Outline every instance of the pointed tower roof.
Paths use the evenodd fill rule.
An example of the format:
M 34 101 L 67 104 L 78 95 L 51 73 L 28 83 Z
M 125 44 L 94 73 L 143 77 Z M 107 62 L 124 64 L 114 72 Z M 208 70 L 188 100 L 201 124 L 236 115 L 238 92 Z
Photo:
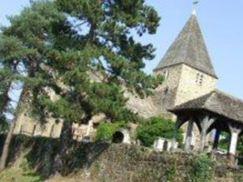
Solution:
M 183 63 L 189 66 L 199 70 L 212 76 L 216 78 L 218 78 L 217 77 L 210 59 L 204 40 L 196 15 L 196 11 L 194 10 L 190 18 L 179 35 L 171 46 L 166 53 L 158 65 L 155 69 L 156 70 L 174 65 L 175 65 Z

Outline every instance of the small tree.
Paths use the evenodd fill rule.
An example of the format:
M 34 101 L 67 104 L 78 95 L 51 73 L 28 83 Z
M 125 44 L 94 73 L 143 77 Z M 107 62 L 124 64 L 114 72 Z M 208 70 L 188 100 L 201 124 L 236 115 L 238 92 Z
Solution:
M 174 131 L 175 125 L 173 121 L 158 117 L 154 117 L 141 123 L 137 129 L 137 138 L 141 141 L 143 145 L 150 147 L 158 137 L 161 137 L 169 139 L 173 139 L 174 135 Z M 177 140 L 180 142 L 182 142 L 183 136 L 182 137 L 182 132 L 180 129 L 177 135 Z

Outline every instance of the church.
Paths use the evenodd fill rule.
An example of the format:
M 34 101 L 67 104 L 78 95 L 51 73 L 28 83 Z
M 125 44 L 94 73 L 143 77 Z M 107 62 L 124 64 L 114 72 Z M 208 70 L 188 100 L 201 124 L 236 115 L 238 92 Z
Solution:
M 162 85 L 154 90 L 154 95 L 144 99 L 142 99 L 130 93 L 125 92 L 125 96 L 129 98 L 126 106 L 134 112 L 145 118 L 159 115 L 174 120 L 176 124 L 175 131 L 176 136 L 176 130 L 183 126 L 185 133 L 185 151 L 197 150 L 204 151 L 208 146 L 209 140 L 209 136 L 213 136 L 212 145 L 213 149 L 217 149 L 221 131 L 230 133 L 231 139 L 228 152 L 234 157 L 236 153 L 237 141 L 243 130 L 243 101 L 218 90 L 216 86 L 218 78 L 209 55 L 197 17 L 195 9 L 186 24 L 176 39 L 172 44 L 160 62 L 154 70 L 154 75 L 163 75 L 165 79 Z M 20 115 L 15 128 L 15 134 L 24 134 L 32 136 L 40 136 L 58 138 L 60 135 L 62 127 L 62 122 L 55 122 L 55 120 L 50 118 L 50 122 L 46 123 L 44 129 L 38 122 L 30 121 L 30 118 L 24 113 Z M 81 140 L 85 137 L 90 135 L 95 132 L 93 126 L 98 124 L 105 117 L 102 115 L 94 116 L 87 125 L 81 125 L 74 124 L 73 126 L 76 132 L 76 136 Z
M 196 11 L 194 10 L 191 16 L 182 30 L 176 39 L 172 44 L 158 65 L 154 70 L 154 74 L 164 76 L 165 80 L 162 86 L 158 89 L 158 93 L 161 93 L 161 104 L 165 112 L 172 113 L 177 117 L 173 117 L 176 122 L 176 129 L 180 128 L 185 122 L 186 124 L 185 150 L 188 151 L 192 150 L 195 144 L 195 138 L 197 138 L 199 143 L 198 149 L 203 152 L 208 144 L 208 135 L 213 132 L 214 140 L 213 138 L 212 145 L 213 149 L 217 149 L 221 131 L 230 133 L 231 139 L 228 153 L 234 156 L 236 154 L 237 142 L 240 135 L 243 129 L 243 101 L 218 90 L 216 86 L 218 79 L 208 52 L 197 17 Z M 199 132 L 199 137 L 196 136 L 195 132 Z

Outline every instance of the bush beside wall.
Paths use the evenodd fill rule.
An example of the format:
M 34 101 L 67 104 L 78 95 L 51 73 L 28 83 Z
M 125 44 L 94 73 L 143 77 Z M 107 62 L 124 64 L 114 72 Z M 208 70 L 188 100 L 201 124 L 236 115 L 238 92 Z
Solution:
M 173 121 L 165 119 L 158 117 L 154 117 L 150 119 L 141 123 L 137 129 L 137 139 L 139 139 L 142 143 L 145 146 L 150 147 L 158 137 L 162 137 L 168 139 L 173 139 L 174 135 L 174 132 L 175 124 Z M 176 137 L 178 142 L 181 143 L 183 138 L 182 134 L 182 130 L 179 130 L 177 133 Z

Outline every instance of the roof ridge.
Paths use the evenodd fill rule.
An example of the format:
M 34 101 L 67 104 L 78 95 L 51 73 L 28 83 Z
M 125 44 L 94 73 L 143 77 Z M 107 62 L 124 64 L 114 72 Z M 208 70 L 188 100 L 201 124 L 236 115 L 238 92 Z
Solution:
M 217 90 L 214 90 L 208 94 L 209 96 L 206 100 L 203 105 L 203 109 L 204 107 L 205 109 L 211 106 L 212 106 L 212 102 L 212 100 L 216 100 L 216 102 L 213 102 L 214 103 L 219 103 L 220 101 L 218 97 L 218 93 Z M 221 110 L 219 111 L 223 112 L 223 109 L 221 105 L 217 104 L 217 107 Z
M 232 99 L 233 100 L 237 101 L 238 102 L 242 102 L 243 104 L 243 99 L 236 97 L 230 94 L 225 92 L 218 89 L 215 89 L 216 92 L 223 95 L 228 97 Z

